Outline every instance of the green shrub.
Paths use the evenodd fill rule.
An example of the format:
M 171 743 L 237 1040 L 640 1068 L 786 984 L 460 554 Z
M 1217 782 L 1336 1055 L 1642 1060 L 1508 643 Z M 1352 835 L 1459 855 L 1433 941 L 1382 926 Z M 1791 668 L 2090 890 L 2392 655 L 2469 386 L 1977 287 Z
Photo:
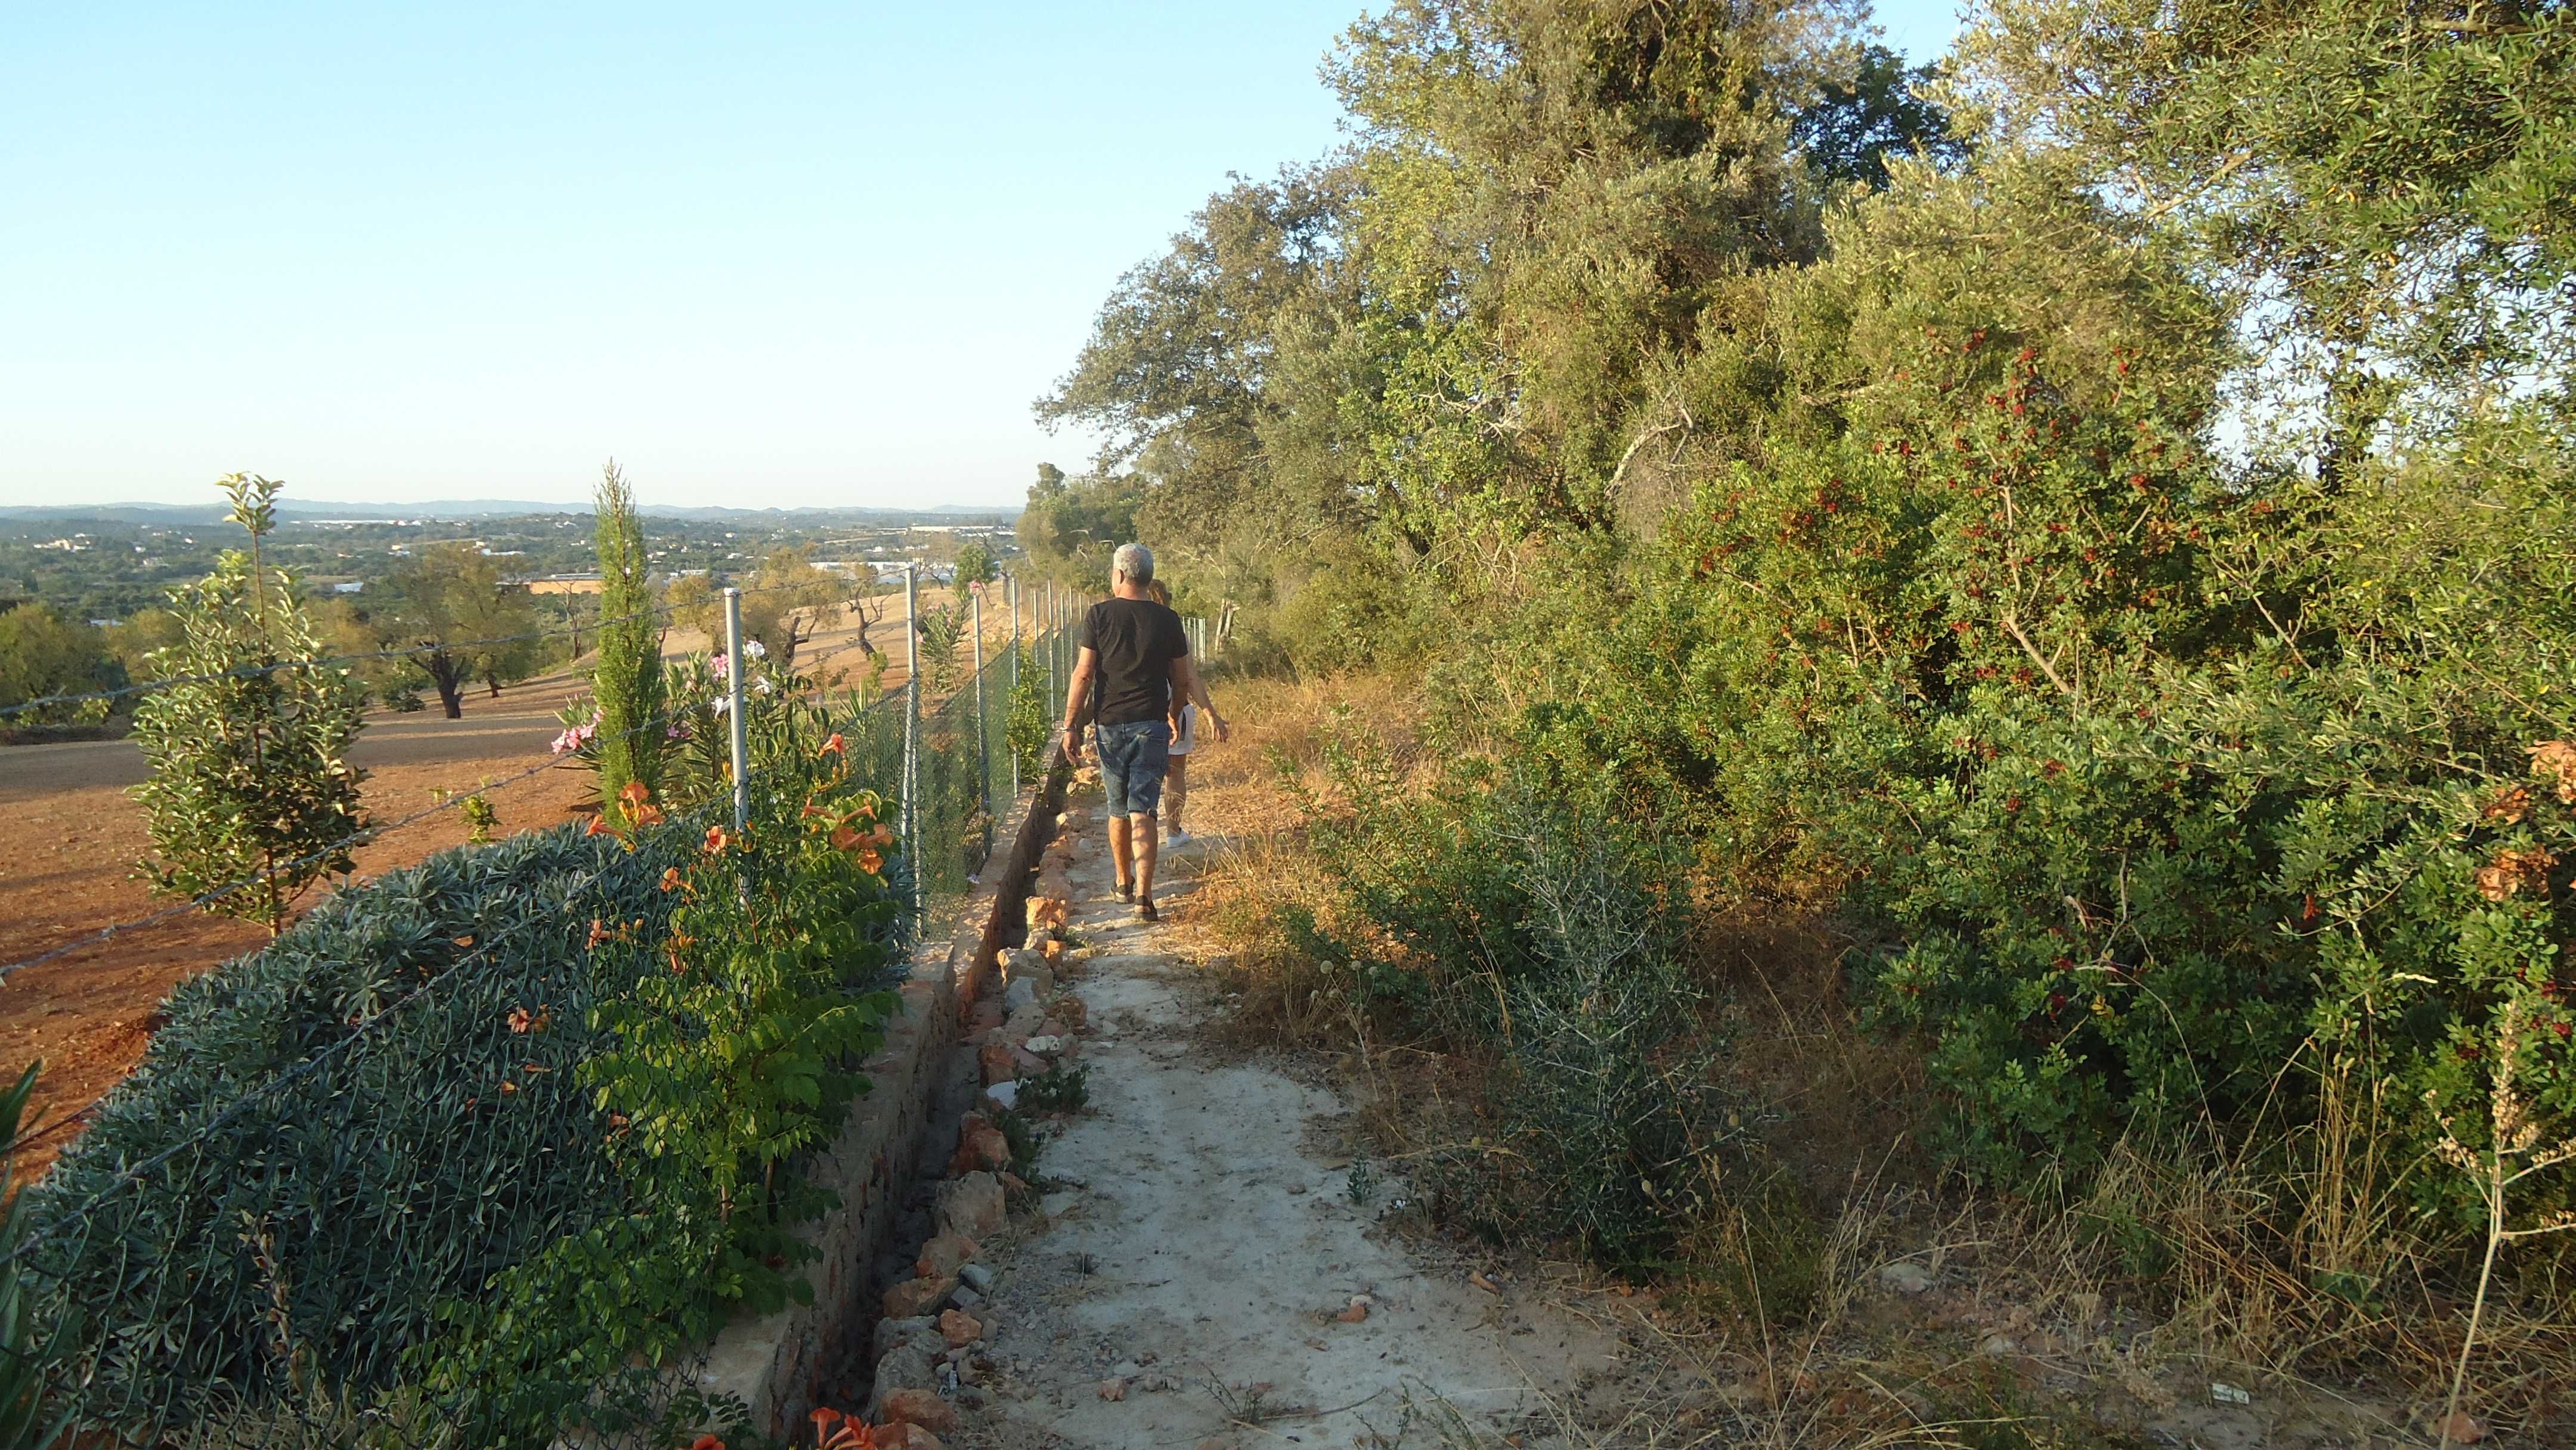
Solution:
M 47 1394 L 47 1367 L 65 1337 L 77 1328 L 77 1314 L 40 1324 L 34 1320 L 30 1277 L 16 1258 L 25 1237 L 28 1204 L 25 1196 L 13 1194 L 12 1169 L 26 1105 L 32 1096 L 42 1064 L 25 1067 L 16 1082 L 0 1092 L 0 1257 L 0 1320 L 0 1450 L 48 1450 L 68 1425 L 71 1406 L 54 1403 Z
M 765 1313 L 812 1297 L 796 1269 L 816 1253 L 790 1231 L 834 1202 L 792 1171 L 794 1157 L 827 1142 L 867 1080 L 852 1069 L 878 1046 L 897 999 L 884 991 L 899 937 L 899 905 L 885 878 L 894 836 L 876 822 L 880 804 L 836 771 L 741 834 L 713 827 L 699 850 L 665 870 L 656 892 L 674 903 L 665 932 L 612 928 L 594 954 L 594 972 L 625 987 L 599 999 L 589 1023 L 606 1038 L 578 1068 L 578 1082 L 604 1121 L 623 1212 L 598 1218 L 440 1309 L 452 1332 L 419 1356 L 428 1386 L 454 1400 L 478 1443 L 543 1445 L 575 1421 L 613 1431 L 656 1413 L 650 1392 L 679 1352 L 710 1339 L 736 1304 Z
M 1022 779 L 1034 779 L 1050 745 L 1059 702 L 1046 700 L 1045 671 L 1040 667 L 1034 644 L 1023 644 L 1018 651 L 1018 682 L 1008 690 L 1005 724 L 1007 747 L 1018 763 Z
M 1078 1064 L 1056 1063 L 1041 1072 L 1022 1078 L 1017 1101 L 1029 1111 L 1073 1113 L 1082 1109 L 1088 1102 L 1088 1067 Z
M 1516 723 L 1518 747 L 1562 770 L 1607 762 L 1624 812 L 1686 827 L 1750 884 L 1805 876 L 1838 886 L 1870 1017 L 1921 1044 L 1944 1102 L 1945 1150 L 1972 1173 L 2019 1186 L 2091 1171 L 2122 1138 L 2274 1156 L 2314 1114 L 2322 1077 L 2387 1084 L 2398 1144 L 2384 1159 L 2425 1213 L 2474 1216 L 2474 1196 L 2449 1175 L 2408 1173 L 2436 1136 L 2435 1112 L 2472 1106 L 2501 1004 L 2521 1000 L 2552 1035 L 2528 1045 L 2523 1079 L 2545 1114 L 2576 1114 L 2565 942 L 2576 924 L 2564 883 L 2576 841 L 2550 753 L 2576 733 L 2564 675 L 2576 634 L 2576 525 L 2567 452 L 2538 413 L 2485 418 L 2419 458 L 2352 467 L 2333 490 L 2293 478 L 2228 488 L 2168 425 L 2172 400 L 2106 383 L 2098 357 L 1930 328 L 1909 350 L 1894 343 L 1868 405 L 1875 431 L 1774 447 L 1769 464 L 1706 482 L 1678 514 L 1605 636 L 1545 635 L 1566 667 Z
M 149 779 L 132 792 L 147 814 L 153 855 L 140 865 L 158 894 L 204 899 L 205 910 L 284 930 L 296 899 L 316 881 L 355 869 L 350 849 L 364 820 L 359 787 L 364 775 L 346 757 L 361 726 L 362 690 L 334 666 L 280 667 L 325 653 L 288 574 L 264 567 L 258 542 L 274 526 L 276 482 L 238 474 L 223 481 L 251 548 L 224 552 L 215 571 L 170 596 L 181 640 L 149 655 L 157 676 L 184 680 L 145 698 L 135 711 L 134 734 L 150 769 Z
M 479 1444 L 544 1444 L 576 1414 L 601 1427 L 710 1409 L 671 1398 L 667 1361 L 738 1302 L 770 1307 L 798 1290 L 791 1225 L 829 1203 L 792 1170 L 864 1084 L 850 1069 L 874 1044 L 902 935 L 887 877 L 894 841 L 873 827 L 845 736 L 785 754 L 802 725 L 783 721 L 767 736 L 750 838 L 704 834 L 726 797 L 712 792 L 707 814 L 618 835 L 561 828 L 434 857 L 329 900 L 271 947 L 179 988 L 142 1067 L 104 1102 L 99 1119 L 30 1197 L 34 1274 L 52 1310 L 83 1306 L 82 1330 L 61 1382 L 77 1385 L 81 1419 L 139 1441 L 211 1413 L 243 1425 L 295 1414 L 298 1403 L 423 1407 Z M 662 811 L 638 792 L 628 811 L 648 823 Z
M 183 1419 L 219 1389 L 258 1399 L 274 1389 L 297 1354 L 330 1379 L 364 1388 L 392 1385 L 403 1353 L 435 1333 L 434 1307 L 615 1209 L 619 1194 L 597 1115 L 574 1075 L 601 1038 L 586 1022 L 597 993 L 584 948 L 589 922 L 666 916 L 653 876 L 691 844 L 675 837 L 628 856 L 616 843 L 560 828 L 469 851 L 449 851 L 326 901 L 270 947 L 176 988 L 146 1058 L 30 1197 L 34 1231 L 48 1235 L 35 1261 L 53 1304 L 82 1306 L 82 1417 L 145 1441 L 147 1427 Z M 132 1167 L 193 1142 L 128 1185 Z
M 80 694 L 123 688 L 128 682 L 128 670 L 111 652 L 106 634 L 92 624 L 63 618 L 42 604 L 24 604 L 0 613 L 0 707 L 23 705 L 30 700 L 61 694 Z M 0 719 L 9 728 L 99 724 L 108 718 L 113 701 L 95 700 L 18 710 Z
M 1631 1272 L 1663 1264 L 1709 1202 L 1710 1158 L 1725 1138 L 1709 1073 L 1716 1045 L 1700 1031 L 1699 992 L 1680 964 L 1682 883 L 1675 863 L 1651 842 L 1610 818 L 1589 786 L 1524 766 L 1495 775 L 1461 769 L 1442 791 L 1418 796 L 1399 787 L 1392 760 L 1344 716 L 1326 755 L 1336 795 L 1309 802 L 1311 839 L 1345 884 L 1348 917 L 1382 936 L 1376 941 L 1336 940 L 1304 918 L 1293 925 L 1374 1001 L 1418 1003 L 1418 1021 L 1452 1044 L 1492 1056 L 1487 1095 L 1493 1136 L 1419 1157 L 1415 1174 L 1442 1210 L 1470 1228 L 1510 1241 L 1567 1239 L 1603 1262 Z

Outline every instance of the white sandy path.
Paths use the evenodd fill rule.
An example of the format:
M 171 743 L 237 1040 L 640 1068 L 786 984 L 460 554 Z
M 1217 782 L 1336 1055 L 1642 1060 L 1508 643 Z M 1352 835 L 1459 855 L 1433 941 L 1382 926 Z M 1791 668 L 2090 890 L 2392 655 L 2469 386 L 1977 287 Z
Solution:
M 1461 1267 L 1435 1266 L 1377 1223 L 1401 1184 L 1387 1183 L 1366 1207 L 1348 1197 L 1348 1161 L 1334 1146 L 1348 1109 L 1334 1094 L 1271 1063 L 1214 1049 L 1197 1030 L 1216 1006 L 1198 973 L 1169 952 L 1195 871 L 1185 858 L 1165 892 L 1165 924 L 1144 928 L 1107 895 L 1106 851 L 1096 832 L 1077 857 L 1075 934 L 1104 951 L 1074 984 L 1089 1011 L 1090 1107 L 1058 1128 L 1039 1159 L 1043 1174 L 1064 1186 L 1045 1198 L 1046 1220 L 986 1256 L 1001 1276 L 988 1319 L 1000 1381 L 989 1411 L 969 1416 L 955 1439 L 977 1446 L 1194 1447 L 1211 1438 L 1223 1445 L 1392 1443 L 1407 1411 L 1446 1403 L 1482 1429 L 1520 1428 L 1539 1400 L 1608 1365 L 1615 1343 L 1588 1323 L 1546 1305 L 1470 1286 Z M 1332 1317 L 1359 1294 L 1374 1301 L 1366 1321 L 1347 1325 Z M 1099 1385 L 1131 1369 L 1125 1399 L 1104 1401 Z M 1260 1428 L 1238 1424 L 1259 1385 Z

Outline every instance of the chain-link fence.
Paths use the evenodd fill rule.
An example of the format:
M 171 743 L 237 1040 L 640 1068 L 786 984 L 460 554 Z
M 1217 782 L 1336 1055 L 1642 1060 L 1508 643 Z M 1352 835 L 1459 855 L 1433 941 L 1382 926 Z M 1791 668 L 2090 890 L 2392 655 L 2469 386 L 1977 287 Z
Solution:
M 618 1155 L 624 1132 L 594 1076 L 627 988 L 595 964 L 604 942 L 679 954 L 677 875 L 715 848 L 701 834 L 732 821 L 733 791 L 716 779 L 657 826 L 622 837 L 568 825 L 447 852 L 336 894 L 272 944 L 178 988 L 141 1068 L 100 1103 L 50 1176 L 18 1197 L 0 1237 L 0 1450 L 45 1446 L 299 1446 L 684 1445 L 708 1425 L 748 1443 L 727 1408 L 693 1398 L 691 1371 L 706 1337 L 673 1331 L 602 1337 L 584 1315 L 655 1300 L 617 1280 L 654 1247 L 622 1236 L 662 1231 L 671 1211 Z M 832 989 L 855 1001 L 891 983 L 905 949 L 947 934 L 1020 784 L 1034 778 L 1075 654 L 1067 599 L 1046 617 L 986 618 L 942 656 L 916 650 L 907 684 L 876 699 L 795 697 L 768 708 L 744 791 L 753 839 L 785 839 L 812 828 L 817 760 L 889 803 L 883 912 L 862 935 L 878 952 Z M 596 1303 L 519 1302 L 531 1264 L 599 1280 Z M 677 711 L 638 729 L 681 728 Z

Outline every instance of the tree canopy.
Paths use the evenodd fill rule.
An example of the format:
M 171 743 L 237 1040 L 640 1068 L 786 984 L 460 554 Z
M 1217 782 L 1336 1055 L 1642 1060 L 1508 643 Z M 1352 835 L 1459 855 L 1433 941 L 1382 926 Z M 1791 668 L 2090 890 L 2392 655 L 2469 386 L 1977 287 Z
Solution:
M 1242 607 L 1238 634 L 1303 668 L 1399 662 L 1435 696 L 1452 736 L 1605 786 L 1638 826 L 1683 836 L 1724 882 L 1826 883 L 1876 1019 L 1927 1038 L 1955 1163 L 1998 1178 L 2093 1163 L 2130 1132 L 2235 1131 L 2265 1112 L 2303 1112 L 2283 1066 L 2303 1052 L 2417 1103 L 2468 1103 L 2505 1013 L 2576 1032 L 2549 961 L 2576 927 L 2555 863 L 2576 860 L 2576 789 L 2576 445 L 2576 8 L 2558 0 L 2357 0 L 2322 6 L 2177 0 L 1991 0 L 1947 61 L 1913 68 L 1873 41 L 1855 4 L 1396 0 L 1351 27 L 1327 62 L 1350 141 L 1323 161 L 1217 191 L 1166 251 L 1125 276 L 1040 416 L 1108 439 L 1083 477 L 1041 470 L 1022 527 L 1035 566 L 1096 576 L 1112 543 L 1138 535 L 1202 596 Z M 2576 1069 L 2557 1058 L 2525 1087 L 2576 1114 Z M 2458 1192 L 2408 1180 L 2424 1214 L 2458 1210 Z M 2409 1106 L 2416 1148 L 2446 1130 Z

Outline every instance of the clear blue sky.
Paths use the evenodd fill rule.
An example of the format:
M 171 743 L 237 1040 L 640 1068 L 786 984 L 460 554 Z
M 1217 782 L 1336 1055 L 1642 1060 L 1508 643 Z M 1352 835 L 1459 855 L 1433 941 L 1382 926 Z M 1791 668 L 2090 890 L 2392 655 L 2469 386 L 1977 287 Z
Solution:
M 1017 502 L 1038 459 L 1079 467 L 1088 442 L 1038 430 L 1027 406 L 1070 361 L 1113 280 L 1159 247 L 1230 170 L 1262 175 L 1333 145 L 1336 114 L 1315 67 L 1364 2 L 987 4 L 980 6 L 96 3 L 0 8 L 0 504 L 211 499 L 210 480 L 236 468 L 288 479 L 291 499 L 402 502 L 441 498 L 583 499 L 600 459 L 616 453 L 650 502 L 793 506 Z M 1889 40 L 1921 59 L 1940 52 L 1955 26 L 1950 0 L 1882 5 Z

